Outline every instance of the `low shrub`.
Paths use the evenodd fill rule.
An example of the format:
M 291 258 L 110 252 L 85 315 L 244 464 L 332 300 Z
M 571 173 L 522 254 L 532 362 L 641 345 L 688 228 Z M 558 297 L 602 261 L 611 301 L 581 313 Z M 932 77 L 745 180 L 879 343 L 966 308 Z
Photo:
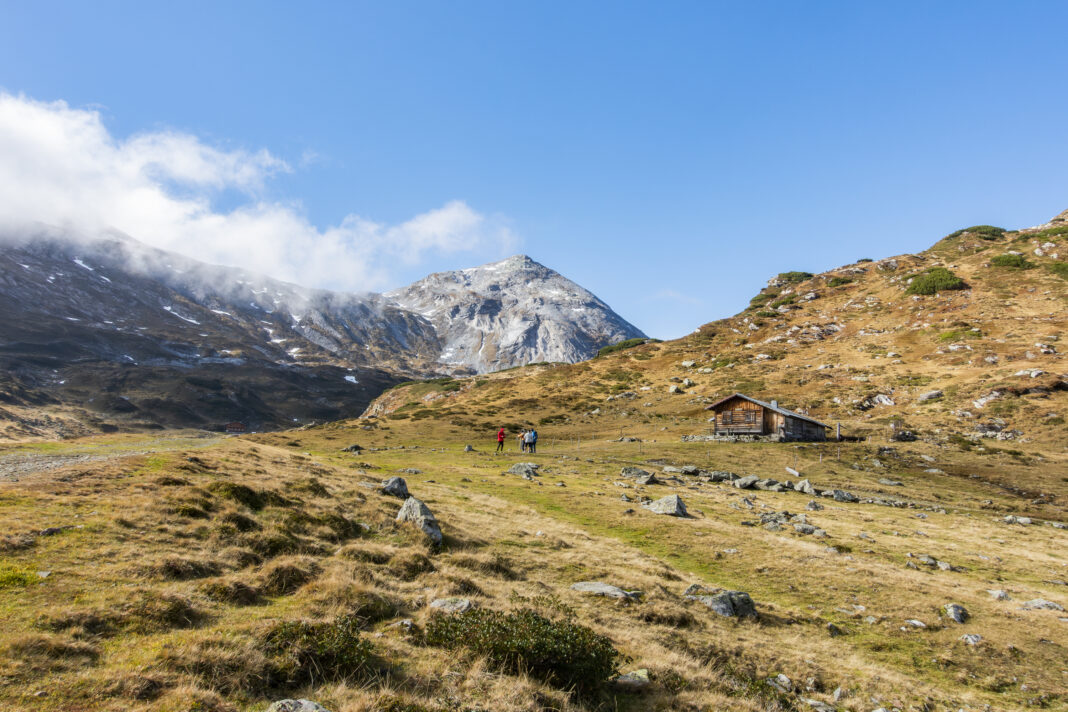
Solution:
M 965 289 L 967 285 L 963 280 L 949 270 L 943 267 L 935 267 L 914 276 L 905 293 L 911 295 L 932 295 L 941 291 Z
M 600 348 L 596 355 L 598 357 L 639 346 L 654 340 L 643 338 L 633 338 Z
M 857 260 L 858 263 L 870 263 L 874 261 L 870 258 L 862 258 Z
M 146 572 L 170 580 L 184 580 L 202 578 L 217 575 L 221 569 L 218 562 L 208 559 L 197 559 L 174 556 L 170 556 L 148 566 Z
M 991 266 L 1021 269 L 1030 269 L 1035 267 L 1034 263 L 1027 261 L 1021 254 L 1005 254 L 995 256 L 991 258 L 990 262 Z
M 755 317 L 766 318 L 773 318 L 781 316 L 778 312 L 767 310 L 762 310 L 755 312 Z
M 814 275 L 811 273 L 803 271 L 789 271 L 777 275 L 778 280 L 791 284 L 799 283 L 812 278 Z
M 832 288 L 852 283 L 853 279 L 846 277 L 837 276 L 833 276 L 827 281 L 827 285 Z
M 366 675 L 373 667 L 372 643 L 361 638 L 359 632 L 360 619 L 354 616 L 341 616 L 328 622 L 288 621 L 275 625 L 262 639 L 262 649 L 271 661 L 272 675 L 280 685 L 299 686 L 350 680 Z
M 0 589 L 11 588 L 23 588 L 41 580 L 36 574 L 29 570 L 10 564 L 0 564 Z
M 423 554 L 416 552 L 405 552 L 395 555 L 389 562 L 391 571 L 402 581 L 412 581 L 424 574 L 432 572 L 436 569 L 430 559 Z
M 207 489 L 219 497 L 237 502 L 256 512 L 268 505 L 285 506 L 291 502 L 275 492 L 267 490 L 259 491 L 247 486 L 226 481 L 216 481 L 208 485 Z
M 261 529 L 261 525 L 253 518 L 241 513 L 232 511 L 224 513 L 219 519 L 220 523 L 231 526 L 238 532 L 246 532 L 255 531 Z
M 175 594 L 146 590 L 137 590 L 128 595 L 126 601 L 102 608 L 65 609 L 58 613 L 41 615 L 34 624 L 37 628 L 55 632 L 66 631 L 75 637 L 104 636 L 113 634 L 122 630 L 140 634 L 154 633 L 174 629 L 194 627 L 206 619 L 205 613 L 197 608 L 186 598 Z
M 966 233 L 982 239 L 990 241 L 996 240 L 1006 233 L 1005 229 L 999 227 L 988 225 L 978 225 L 961 229 L 949 234 L 946 239 L 950 239 L 961 236 Z
M 785 305 L 794 304 L 797 299 L 796 295 L 789 295 L 773 302 L 769 305 L 771 309 L 776 309 L 781 306 Z
M 426 625 L 426 640 L 428 644 L 449 649 L 467 649 L 485 658 L 494 669 L 511 674 L 523 673 L 557 687 L 574 690 L 583 694 L 592 692 L 619 673 L 619 666 L 627 658 L 614 648 L 610 639 L 574 622 L 570 616 L 556 621 L 543 616 L 531 609 L 526 608 L 507 613 L 486 609 L 472 609 L 462 614 L 433 616 Z

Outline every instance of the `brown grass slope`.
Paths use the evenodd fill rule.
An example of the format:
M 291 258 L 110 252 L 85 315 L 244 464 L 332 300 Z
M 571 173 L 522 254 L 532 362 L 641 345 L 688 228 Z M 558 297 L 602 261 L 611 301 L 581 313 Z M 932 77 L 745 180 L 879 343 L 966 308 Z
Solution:
M 310 697 L 337 712 L 373 710 L 810 710 L 1001 710 L 1068 705 L 1068 614 L 1027 604 L 1038 598 L 1068 608 L 1065 500 L 1068 476 L 1063 423 L 1068 395 L 1060 389 L 1065 286 L 1043 244 L 1064 240 L 1055 234 L 968 232 L 949 237 L 924 254 L 846 268 L 772 288 L 766 303 L 677 341 L 640 346 L 579 364 L 533 366 L 483 377 L 409 384 L 383 394 L 370 417 L 273 434 L 226 437 L 112 435 L 0 448 L 0 710 L 260 710 L 279 697 Z M 467 596 L 481 611 L 529 610 L 587 627 L 625 656 L 621 670 L 649 669 L 653 684 L 638 694 L 603 685 L 588 695 L 502 664 L 485 650 L 427 643 L 435 619 L 428 602 L 443 596 Z M 707 402 L 737 389 L 804 409 L 862 439 L 840 444 L 683 442 L 682 436 L 707 433 Z M 663 474 L 661 484 L 635 485 L 619 468 L 691 465 L 785 480 L 791 466 L 819 487 L 847 489 L 861 502 L 819 501 L 823 509 L 807 509 L 810 498 L 794 492 L 743 491 L 701 475 Z M 394 519 L 401 500 L 384 496 L 375 484 L 397 473 L 435 513 L 446 536 L 440 549 Z M 757 620 L 727 620 L 682 595 L 694 583 L 750 592 L 760 614 Z M 940 264 L 962 277 L 969 288 L 925 296 L 905 294 L 908 276 Z M 495 428 L 539 424 L 539 454 L 492 456 Z M 616 602 L 571 591 L 576 581 L 601 581 L 645 594 L 638 601 Z M 680 519 L 653 514 L 638 503 L 670 494 L 681 495 L 693 517 Z M 760 515 L 801 512 L 824 536 L 764 524 Z M 1035 268 L 986 266 L 994 255 L 1022 252 Z M 978 438 L 975 425 L 996 420 L 1014 439 Z M 513 462 L 532 460 L 542 467 L 532 480 L 504 473 Z M 920 436 L 915 442 L 888 441 L 894 419 Z M 972 616 L 962 625 L 944 615 L 945 603 L 962 604 Z M 676 396 L 666 389 L 686 377 L 695 383 Z M 876 393 L 890 396 L 893 406 L 863 404 Z M 1003 394 L 978 408 L 971 402 L 997 390 Z M 1006 523 L 1006 515 L 1032 517 L 1031 525 Z M 918 394 L 937 389 L 944 395 L 921 403 Z M 926 554 L 947 566 L 924 565 Z

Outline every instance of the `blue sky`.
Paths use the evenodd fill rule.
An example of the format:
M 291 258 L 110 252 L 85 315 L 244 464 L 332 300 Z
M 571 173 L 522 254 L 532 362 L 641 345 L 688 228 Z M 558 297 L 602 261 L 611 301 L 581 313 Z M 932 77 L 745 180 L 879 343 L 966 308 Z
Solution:
M 1068 206 L 1068 48 L 1059 29 L 1068 26 L 1068 2 L 936 2 L 669 2 L 421 2 L 341 3 L 165 2 L 0 2 L 0 89 L 14 96 L 95 111 L 115 142 L 146 132 L 178 132 L 223 152 L 267 152 L 286 166 L 253 185 L 213 185 L 212 209 L 225 213 L 251 200 L 283 205 L 323 233 L 354 215 L 374 222 L 375 252 L 357 253 L 380 264 L 371 287 L 398 286 L 431 271 L 458 268 L 524 252 L 590 289 L 651 336 L 676 338 L 713 319 L 736 313 L 774 273 L 791 269 L 822 270 L 858 259 L 919 250 L 956 228 L 981 222 L 1017 227 L 1040 223 Z M 478 217 L 479 235 L 465 244 L 437 242 L 408 250 L 412 229 L 388 229 L 457 201 Z M 362 286 L 311 268 L 301 281 L 358 289 Z M 362 239 L 360 230 L 335 239 Z

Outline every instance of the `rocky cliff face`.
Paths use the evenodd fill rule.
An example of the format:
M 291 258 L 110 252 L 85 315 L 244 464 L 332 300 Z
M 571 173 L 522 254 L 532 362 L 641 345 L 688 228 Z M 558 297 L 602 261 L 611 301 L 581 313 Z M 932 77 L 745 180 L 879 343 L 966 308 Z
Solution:
M 501 261 L 463 270 L 433 274 L 405 288 L 389 292 L 384 296 L 398 305 L 418 314 L 433 324 L 443 346 L 438 360 L 447 367 L 471 369 L 481 373 L 541 361 L 576 362 L 591 357 L 599 348 L 625 339 L 645 336 L 642 332 L 624 320 L 593 294 L 554 271 L 522 254 Z
M 120 234 L 88 241 L 44 230 L 17 239 L 7 236 L 0 246 L 0 402 L 16 407 L 47 403 L 85 406 L 105 420 L 118 418 L 165 426 L 208 426 L 238 419 L 258 428 L 356 415 L 388 384 L 414 377 L 493 370 L 538 360 L 575 361 L 590 357 L 601 345 L 640 334 L 593 295 L 526 257 L 455 273 L 436 275 L 390 295 L 341 293 L 305 288 L 241 270 L 210 265 L 149 247 Z

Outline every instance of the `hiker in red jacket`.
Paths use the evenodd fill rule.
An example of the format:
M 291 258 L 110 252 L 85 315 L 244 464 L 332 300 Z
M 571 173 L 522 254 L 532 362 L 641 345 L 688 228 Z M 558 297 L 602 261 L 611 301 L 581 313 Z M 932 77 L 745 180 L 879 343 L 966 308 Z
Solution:
M 495 455 L 498 452 L 503 452 L 504 448 L 505 434 L 505 428 L 501 427 L 497 434 L 497 447 L 495 451 Z

